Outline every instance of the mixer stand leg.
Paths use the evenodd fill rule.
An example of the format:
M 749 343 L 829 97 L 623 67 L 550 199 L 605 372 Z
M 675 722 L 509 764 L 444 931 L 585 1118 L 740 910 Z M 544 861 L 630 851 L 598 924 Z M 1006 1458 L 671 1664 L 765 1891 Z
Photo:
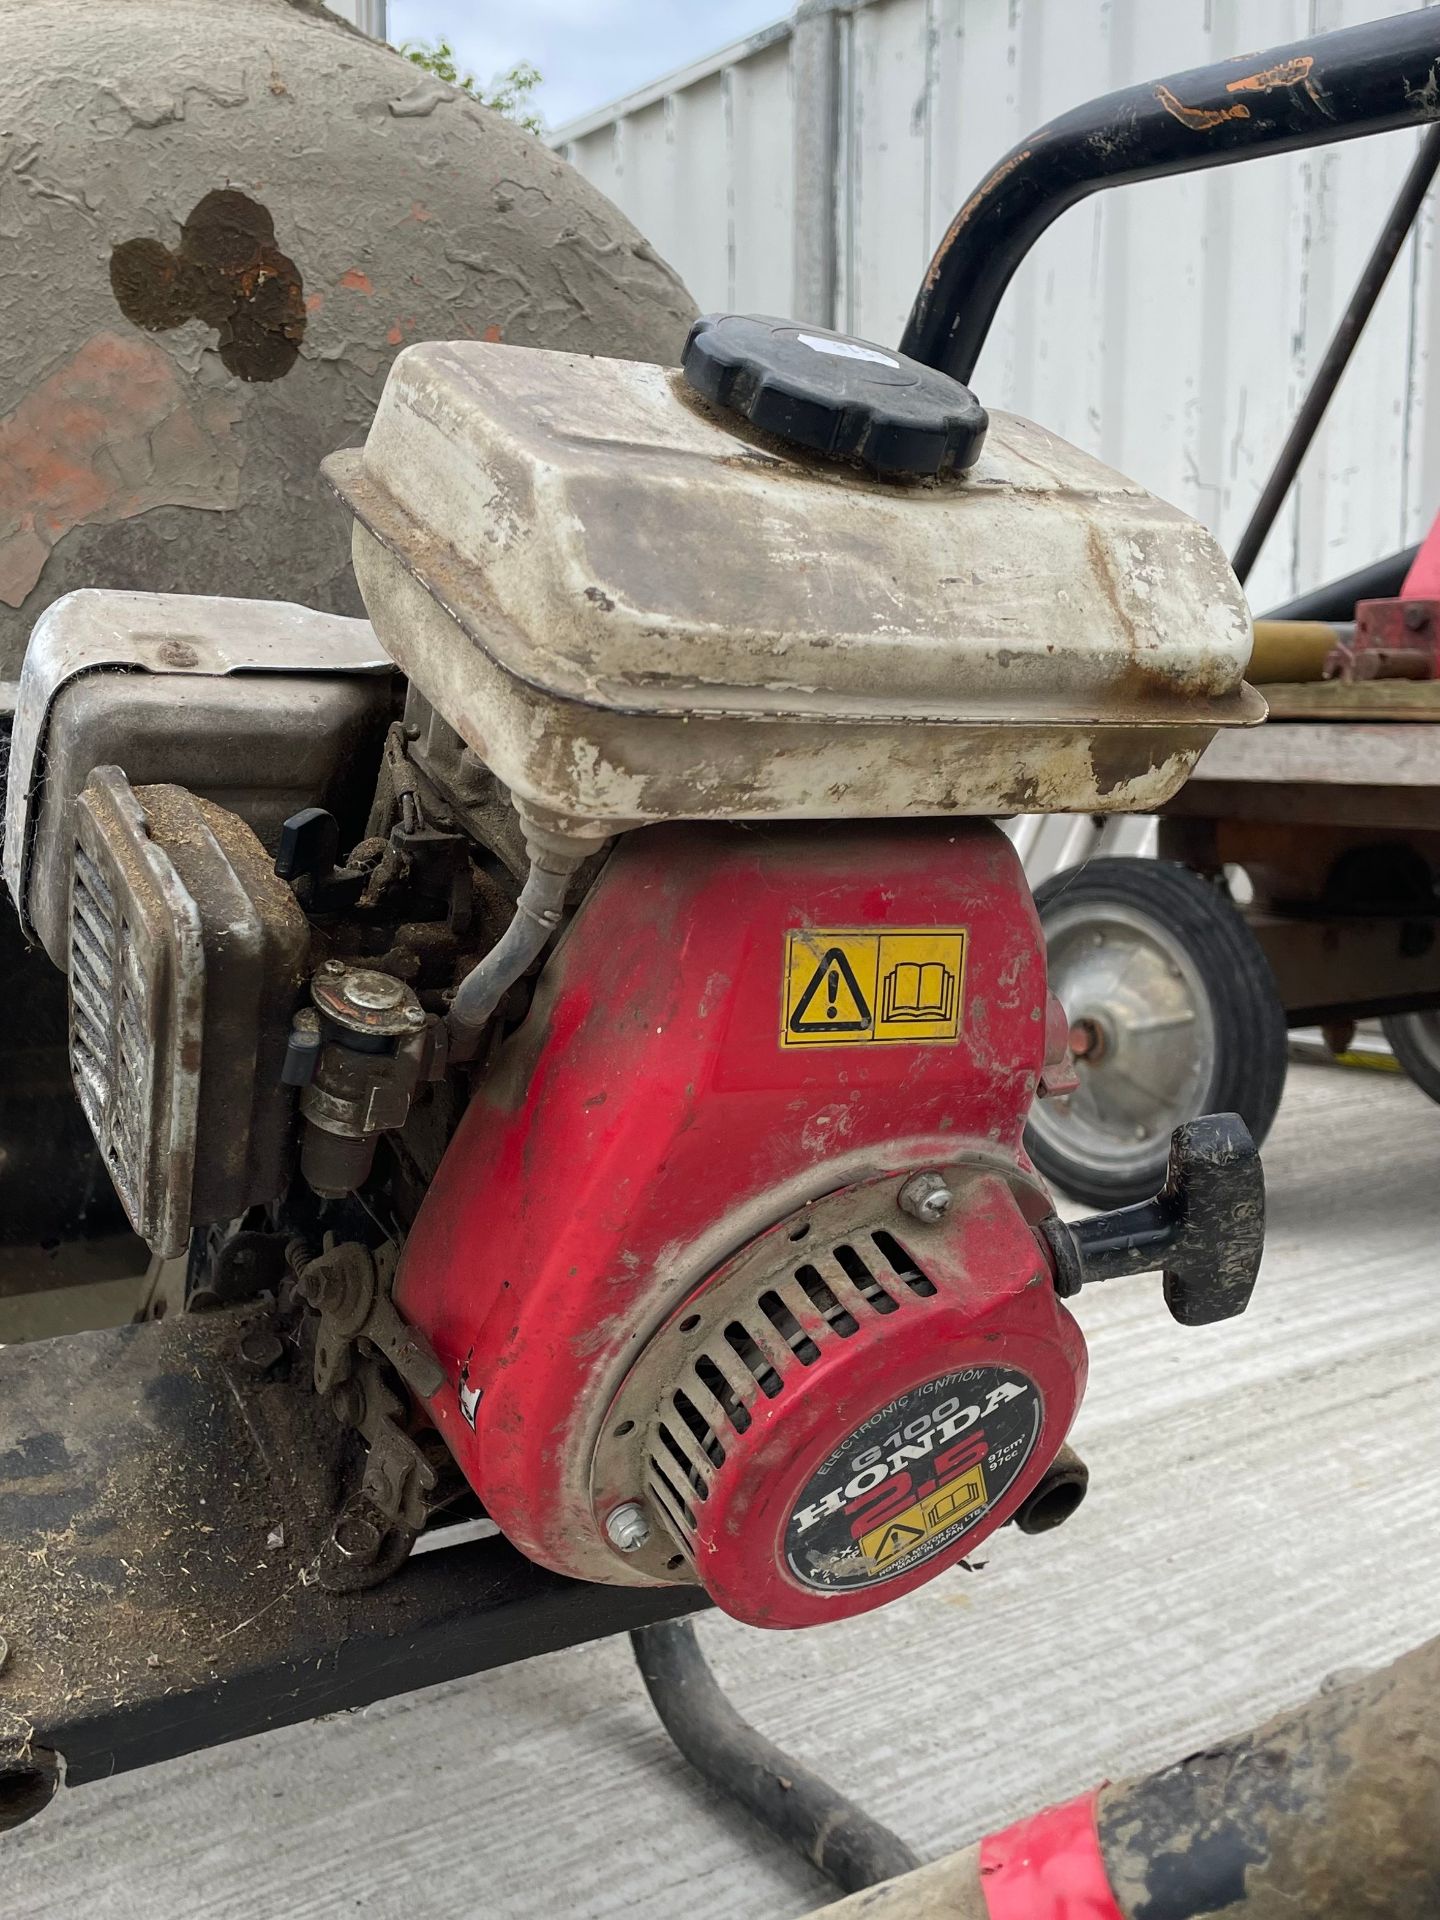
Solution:
M 631 1632 L 630 1639 L 643 1681 L 660 1720 L 682 1755 L 705 1779 L 794 1848 L 844 1892 L 855 1892 L 912 1870 L 919 1859 L 899 1837 L 759 1733 L 734 1707 L 702 1654 L 692 1624 L 672 1620 Z

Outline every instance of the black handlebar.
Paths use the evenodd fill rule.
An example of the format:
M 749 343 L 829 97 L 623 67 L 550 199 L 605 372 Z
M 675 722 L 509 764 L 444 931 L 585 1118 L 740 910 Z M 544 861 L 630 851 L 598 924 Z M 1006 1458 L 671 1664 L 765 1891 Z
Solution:
M 1033 244 L 1063 211 L 1101 188 L 1181 173 L 1440 120 L 1440 6 L 1422 9 L 1106 95 L 1042 127 L 997 166 L 960 210 L 930 264 L 906 325 L 900 351 L 968 383 L 1006 287 Z

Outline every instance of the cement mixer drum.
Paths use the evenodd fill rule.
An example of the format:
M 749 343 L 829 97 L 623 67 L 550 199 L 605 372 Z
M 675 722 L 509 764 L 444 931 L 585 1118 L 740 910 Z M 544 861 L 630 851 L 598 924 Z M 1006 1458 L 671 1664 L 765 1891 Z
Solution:
M 34 619 L 57 596 L 81 585 L 287 598 L 332 611 L 359 613 L 343 516 L 325 499 L 316 471 L 326 453 L 362 441 L 394 354 L 416 339 L 487 339 L 641 359 L 674 360 L 693 309 L 677 279 L 615 209 L 534 138 L 303 0 L 0 0 L 6 56 L 0 94 L 0 683 L 13 681 Z

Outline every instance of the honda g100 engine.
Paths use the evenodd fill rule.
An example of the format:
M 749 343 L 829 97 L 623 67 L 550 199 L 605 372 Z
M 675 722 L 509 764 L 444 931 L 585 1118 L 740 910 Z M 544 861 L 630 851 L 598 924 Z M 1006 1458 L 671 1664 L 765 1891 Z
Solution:
M 437 1505 L 465 1490 L 526 1555 L 579 1580 L 700 1586 L 739 1619 L 786 1628 L 862 1612 L 935 1576 L 1013 1516 L 1033 1527 L 1064 1512 L 1080 1469 L 1060 1452 L 1086 1382 L 1085 1344 L 1065 1302 L 1087 1280 L 1162 1269 L 1170 1311 L 1192 1325 L 1244 1309 L 1260 1254 L 1262 1199 L 1255 1151 L 1233 1117 L 1181 1129 L 1164 1194 L 1124 1213 L 1066 1226 L 1021 1146 L 1031 1102 L 1074 1088 L 1026 879 L 995 814 L 1151 808 L 1176 789 L 1214 731 L 1262 711 L 1242 681 L 1249 617 L 1228 565 L 1202 528 L 1024 420 L 987 415 L 959 382 L 865 342 L 787 323 L 730 316 L 696 323 L 682 371 L 484 344 L 416 347 L 398 358 L 365 448 L 328 463 L 356 523 L 354 557 L 371 624 L 267 605 L 83 593 L 55 605 L 38 627 L 21 692 L 6 848 L 7 874 L 29 925 L 71 976 L 75 1074 L 124 1201 L 190 1305 L 265 1286 L 286 1301 L 316 1385 L 358 1437 L 357 1483 L 337 1525 L 325 1577 L 354 1585 L 393 1568 Z

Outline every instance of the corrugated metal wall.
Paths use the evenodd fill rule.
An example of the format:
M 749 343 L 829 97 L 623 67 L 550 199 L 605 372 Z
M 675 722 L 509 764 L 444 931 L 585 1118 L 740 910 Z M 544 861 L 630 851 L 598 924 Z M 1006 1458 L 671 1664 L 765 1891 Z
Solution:
M 388 13 L 387 0 L 325 0 L 330 9 L 375 38 L 384 39 L 388 37 Z
M 682 274 L 702 307 L 800 313 L 893 344 L 926 261 L 953 213 L 989 166 L 1036 125 L 1090 96 L 1176 70 L 1395 12 L 1404 0 L 839 0 L 808 0 L 797 17 L 554 135 L 565 156 L 623 208 Z M 1064 216 L 1040 243 L 1010 291 L 975 377 L 982 399 L 1035 417 L 1201 518 L 1234 542 L 1419 139 L 1408 132 L 1099 195 Z M 1290 504 L 1251 580 L 1260 607 L 1418 538 L 1440 505 L 1440 390 L 1430 398 L 1429 365 L 1440 357 L 1440 263 L 1433 199 L 1385 294 Z M 832 141 L 803 64 L 817 20 L 838 41 Z M 824 221 L 834 221 L 828 285 L 810 257 Z

